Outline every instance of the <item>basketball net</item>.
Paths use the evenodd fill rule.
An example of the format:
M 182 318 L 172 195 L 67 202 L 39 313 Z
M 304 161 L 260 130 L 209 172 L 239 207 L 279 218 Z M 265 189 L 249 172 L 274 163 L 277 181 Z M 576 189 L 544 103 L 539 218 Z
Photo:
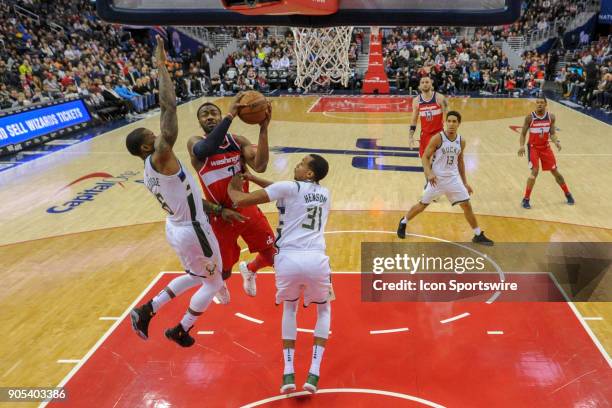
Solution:
M 325 85 L 330 82 L 337 83 L 347 86 L 351 73 L 348 55 L 353 27 L 337 27 L 315 28 L 293 27 L 294 43 L 294 50 L 296 58 L 297 74 L 295 85 L 308 91 L 314 84 Z

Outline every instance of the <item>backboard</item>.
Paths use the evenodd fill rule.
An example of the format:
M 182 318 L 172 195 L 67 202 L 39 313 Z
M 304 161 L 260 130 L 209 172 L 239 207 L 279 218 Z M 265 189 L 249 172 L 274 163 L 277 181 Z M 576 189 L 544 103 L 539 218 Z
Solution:
M 489 26 L 507 24 L 517 20 L 520 14 L 520 0 L 339 0 L 338 12 L 325 16 L 289 15 L 263 15 L 249 16 L 225 9 L 221 0 L 96 0 L 99 17 L 107 21 L 124 24 L 153 25 L 245 26 L 283 26 L 306 27 L 357 26 L 408 26 L 431 25 L 468 26 Z M 291 0 L 280 0 L 286 2 Z

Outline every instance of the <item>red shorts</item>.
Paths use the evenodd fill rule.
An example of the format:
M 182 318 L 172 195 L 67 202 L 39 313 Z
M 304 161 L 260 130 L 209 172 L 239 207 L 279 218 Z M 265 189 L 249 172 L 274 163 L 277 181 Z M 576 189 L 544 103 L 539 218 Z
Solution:
M 422 157 L 432 137 L 441 132 L 429 133 L 424 133 L 422 132 L 420 136 L 419 147 L 419 157 Z
M 241 236 L 248 246 L 251 253 L 263 251 L 274 246 L 274 234 L 270 225 L 267 219 L 260 209 L 256 206 L 251 206 L 237 210 L 244 216 L 249 219 L 242 223 L 235 221 L 231 223 L 225 221 L 219 216 L 210 216 L 210 223 L 217 239 L 219 244 L 224 271 L 230 270 L 239 259 L 241 249 L 237 242 Z
M 528 153 L 527 155 L 530 169 L 540 169 L 540 160 L 541 162 L 541 171 L 548 171 L 553 170 L 557 168 L 556 164 L 556 160 L 553 152 L 550 146 L 542 147 L 534 147 L 528 145 Z

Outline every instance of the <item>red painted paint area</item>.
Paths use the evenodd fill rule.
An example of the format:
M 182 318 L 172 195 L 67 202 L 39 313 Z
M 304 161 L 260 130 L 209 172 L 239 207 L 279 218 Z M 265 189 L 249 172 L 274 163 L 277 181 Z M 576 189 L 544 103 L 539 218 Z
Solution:
M 309 112 L 343 112 L 348 113 L 352 112 L 361 113 L 379 113 L 412 112 L 412 97 L 385 97 L 361 96 L 359 97 L 323 97 L 318 100 Z
M 331 336 L 323 358 L 320 389 L 355 388 L 393 392 L 423 399 L 447 407 L 605 407 L 612 401 L 612 370 L 566 303 L 361 303 L 359 275 L 336 274 L 333 279 L 337 300 L 333 302 Z M 184 350 L 164 338 L 163 331 L 179 322 L 188 303 L 191 291 L 169 303 L 152 321 L 149 341 L 143 341 L 133 333 L 128 318 L 121 323 L 66 384 L 68 401 L 49 404 L 54 407 L 237 407 L 278 395 L 282 373 L 280 330 L 281 308 L 274 306 L 274 275 L 258 276 L 258 296 L 250 299 L 243 292 L 240 276 L 233 276 L 229 282 L 233 302 L 226 306 L 212 304 L 192 331 L 214 331 L 213 335 L 197 335 L 197 345 Z M 287 398 L 261 405 L 267 407 L 353 406 L 358 407 L 422 407 L 427 405 L 384 395 L 349 393 L 327 393 L 314 396 Z M 296 360 L 296 381 L 300 391 L 310 362 L 312 334 L 298 333 Z M 315 310 L 299 308 L 298 327 L 314 329 Z M 176 275 L 166 274 L 142 299 L 149 299 Z M 369 331 L 407 327 L 410 331 L 373 335 Z M 236 311 L 265 322 L 258 324 L 236 317 Z M 470 316 L 444 324 L 439 321 L 463 314 Z M 503 335 L 486 334 L 493 331 L 503 331 Z

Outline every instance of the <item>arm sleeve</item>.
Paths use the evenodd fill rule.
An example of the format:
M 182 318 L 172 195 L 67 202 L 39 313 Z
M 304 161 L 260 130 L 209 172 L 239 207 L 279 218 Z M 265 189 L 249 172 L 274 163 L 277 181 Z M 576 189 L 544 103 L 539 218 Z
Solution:
M 213 154 L 223 142 L 223 141 L 232 121 L 229 117 L 225 117 L 206 138 L 197 142 L 193 147 L 193 153 L 201 161 Z
M 280 182 L 276 182 L 265 188 L 265 190 L 271 202 L 284 198 L 288 198 L 298 194 L 299 188 L 299 184 L 294 181 L 282 181 Z

